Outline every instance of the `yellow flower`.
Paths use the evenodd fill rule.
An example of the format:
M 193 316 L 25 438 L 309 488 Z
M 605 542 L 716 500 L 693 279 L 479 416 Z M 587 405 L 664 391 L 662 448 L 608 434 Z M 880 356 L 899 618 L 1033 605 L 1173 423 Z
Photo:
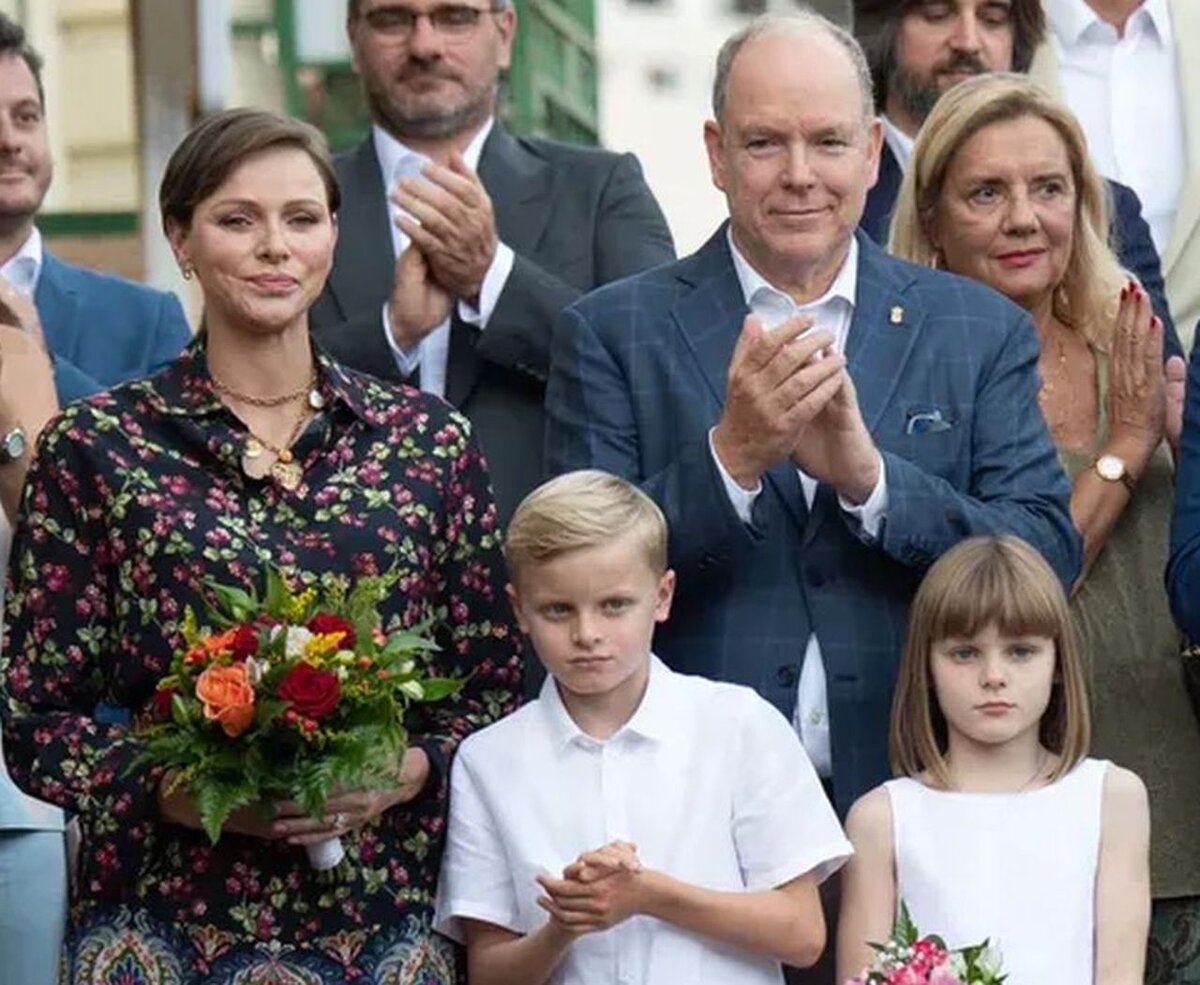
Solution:
M 344 635 L 343 631 L 323 634 L 314 634 L 307 642 L 304 649 L 304 659 L 315 666 L 319 667 L 323 665 L 324 657 L 337 651 Z
M 310 587 L 295 595 L 284 605 L 284 618 L 290 622 L 302 622 L 309 609 L 318 596 L 315 588 Z

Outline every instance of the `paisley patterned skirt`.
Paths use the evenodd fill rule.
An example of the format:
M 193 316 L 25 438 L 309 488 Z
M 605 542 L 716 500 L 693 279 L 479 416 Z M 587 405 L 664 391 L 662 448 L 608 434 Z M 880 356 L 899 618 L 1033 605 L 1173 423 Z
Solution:
M 433 932 L 424 918 L 409 915 L 393 927 L 339 932 L 302 947 L 274 941 L 248 942 L 212 928 L 210 933 L 192 931 L 186 936 L 156 921 L 144 910 L 124 908 L 98 915 L 89 924 L 69 932 L 60 985 L 337 985 L 356 982 L 365 985 L 460 985 L 455 945 Z

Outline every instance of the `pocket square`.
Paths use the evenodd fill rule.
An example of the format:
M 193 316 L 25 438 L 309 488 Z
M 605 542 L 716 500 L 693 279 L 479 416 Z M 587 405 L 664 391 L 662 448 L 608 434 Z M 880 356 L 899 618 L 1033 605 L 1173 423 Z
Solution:
M 909 410 L 904 432 L 909 435 L 938 433 L 950 430 L 953 426 L 953 421 L 944 418 L 939 408 L 934 408 L 930 410 Z

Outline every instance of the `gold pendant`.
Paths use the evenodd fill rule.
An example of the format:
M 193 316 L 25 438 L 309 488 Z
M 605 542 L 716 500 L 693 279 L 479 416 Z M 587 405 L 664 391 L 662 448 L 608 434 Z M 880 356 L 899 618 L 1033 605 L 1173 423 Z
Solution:
M 245 458 L 250 459 L 256 458 L 262 455 L 265 449 L 260 440 L 253 436 L 249 436 L 244 447 L 243 454 Z
M 270 473 L 287 491 L 294 491 L 300 484 L 302 476 L 302 470 L 299 464 L 293 461 L 285 461 L 281 458 L 271 466 Z

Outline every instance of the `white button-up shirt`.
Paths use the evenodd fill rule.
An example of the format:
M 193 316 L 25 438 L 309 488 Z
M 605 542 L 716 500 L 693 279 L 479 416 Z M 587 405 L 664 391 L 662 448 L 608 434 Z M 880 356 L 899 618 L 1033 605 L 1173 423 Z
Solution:
M 560 875 L 580 854 L 619 839 L 635 843 L 642 864 L 689 883 L 718 891 L 758 891 L 774 888 L 811 871 L 824 880 L 852 853 L 809 761 L 783 716 L 749 688 L 675 673 L 652 656 L 647 692 L 631 719 L 605 742 L 583 734 L 563 705 L 554 678 L 547 678 L 537 701 L 465 739 L 452 768 L 451 810 L 438 897 L 437 928 L 462 941 L 461 918 L 471 918 L 527 935 L 545 923 L 536 875 Z M 571 946 L 550 980 L 553 985 L 692 985 L 779 985 L 783 980 L 779 962 L 690 934 L 654 917 L 635 916 L 608 930 L 581 936 Z
M 769 331 L 793 315 L 806 315 L 814 318 L 814 327 L 828 330 L 834 334 L 833 351 L 844 353 L 855 305 L 859 246 L 852 237 L 847 255 L 829 290 L 815 301 L 800 306 L 787 294 L 773 287 L 752 267 L 737 248 L 730 233 L 728 239 L 735 267 L 747 304 Z M 818 639 L 814 632 L 807 640 L 798 684 L 793 723 L 815 767 L 822 776 L 832 776 L 832 762 L 826 676 Z M 881 463 L 877 484 L 866 501 L 858 506 L 839 497 L 839 506 L 857 519 L 863 532 L 873 538 L 877 537 L 887 510 L 886 476 Z M 737 484 L 724 468 L 713 447 L 710 431 L 710 451 L 722 477 L 730 502 L 744 523 L 750 524 L 753 505 L 762 489 L 761 481 L 754 490 L 746 490 Z M 817 486 L 816 480 L 797 468 L 807 507 L 812 508 Z
M 385 302 L 383 309 L 383 330 L 400 372 L 407 375 L 419 367 L 420 388 L 444 397 L 449 345 L 450 318 L 437 326 L 415 347 L 406 351 L 396 343 L 391 331 Z M 498 241 L 496 252 L 482 284 L 477 307 L 465 299 L 458 300 L 458 313 L 464 322 L 485 328 L 512 269 L 514 258 L 512 249 Z M 389 196 L 397 180 L 408 177 L 419 177 L 421 169 L 430 159 L 407 147 L 378 126 L 372 126 L 372 135 L 385 186 L 385 195 Z M 463 158 L 472 171 L 477 171 L 483 146 L 494 125 L 494 119 L 489 119 L 464 150 Z M 393 221 L 401 211 L 388 197 L 388 204 L 394 257 L 399 257 L 411 240 Z
M 1141 200 L 1144 213 L 1160 256 L 1167 248 L 1186 169 L 1184 120 L 1171 18 L 1167 0 L 1147 0 L 1128 18 L 1122 36 L 1083 0 L 1045 0 L 1052 40 L 1059 61 L 1060 80 L 1066 101 L 1080 121 L 1096 166 L 1103 175 L 1132 187 Z
M 907 171 L 915 143 L 914 139 L 902 130 L 885 115 L 881 117 L 883 125 L 885 142 L 892 152 L 902 173 Z

